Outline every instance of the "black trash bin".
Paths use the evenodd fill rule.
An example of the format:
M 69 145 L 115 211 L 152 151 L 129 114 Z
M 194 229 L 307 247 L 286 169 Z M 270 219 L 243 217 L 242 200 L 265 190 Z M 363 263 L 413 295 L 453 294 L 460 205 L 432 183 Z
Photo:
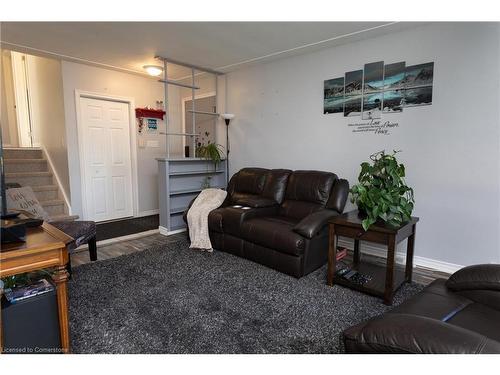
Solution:
M 4 354 L 13 353 L 26 353 L 30 354 L 45 353 L 61 353 L 56 290 L 54 289 L 43 294 L 30 297 L 12 304 L 2 295 L 2 310 L 3 350 Z

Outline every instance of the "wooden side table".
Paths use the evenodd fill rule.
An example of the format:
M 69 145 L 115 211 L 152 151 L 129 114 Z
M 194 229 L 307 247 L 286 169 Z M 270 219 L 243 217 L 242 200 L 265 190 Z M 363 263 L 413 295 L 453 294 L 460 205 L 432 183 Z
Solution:
M 373 225 L 365 232 L 361 224 L 363 219 L 359 214 L 358 209 L 333 218 L 329 222 L 328 282 L 329 286 L 337 284 L 383 298 L 385 304 L 391 305 L 395 291 L 405 282 L 411 282 L 412 278 L 413 258 L 416 229 L 416 224 L 420 218 L 412 217 L 410 221 L 397 228 L 377 224 Z M 354 239 L 354 250 L 352 263 L 350 268 L 372 278 L 364 284 L 360 284 L 349 281 L 336 273 L 337 236 L 342 236 Z M 361 240 L 387 245 L 387 253 L 386 266 L 362 261 L 359 246 Z M 407 247 L 406 266 L 404 271 L 397 269 L 395 262 L 396 245 L 408 237 Z
M 53 279 L 56 285 L 59 324 L 61 343 L 61 348 L 64 353 L 68 353 L 70 349 L 68 309 L 67 284 L 68 274 L 66 267 L 69 260 L 67 245 L 74 240 L 50 224 L 44 223 L 41 227 L 27 229 L 26 242 L 22 243 L 2 244 L 0 254 L 0 277 L 5 277 L 46 268 L 55 268 L 55 273 Z M 1 318 L 0 313 L 0 353 L 3 348 L 3 342 Z

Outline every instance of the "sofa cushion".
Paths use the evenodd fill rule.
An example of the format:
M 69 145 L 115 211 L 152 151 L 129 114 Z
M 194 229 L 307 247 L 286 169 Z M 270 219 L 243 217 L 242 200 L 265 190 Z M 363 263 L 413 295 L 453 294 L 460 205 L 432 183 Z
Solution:
M 333 185 L 337 178 L 335 174 L 327 172 L 315 171 L 295 171 L 289 177 L 284 201 L 280 209 L 280 215 L 289 217 L 300 220 L 310 214 L 319 210 L 325 206 L 330 196 Z
M 293 171 L 288 180 L 288 184 L 286 189 L 285 200 L 289 200 L 304 201 L 319 204 L 324 206 L 328 201 L 334 183 L 337 178 L 335 174 L 329 172 L 315 171 L 302 171 Z
M 256 208 L 244 209 L 240 208 L 236 208 L 232 206 L 225 207 L 220 209 L 220 211 L 222 218 L 223 233 L 232 235 L 237 237 L 241 237 L 241 227 L 244 222 L 251 219 L 258 217 L 263 217 L 272 216 L 276 215 L 278 207 L 276 205 L 269 207 Z
M 234 184 L 234 192 L 259 195 L 262 193 L 269 170 L 262 168 L 245 168 L 240 170 L 237 174 Z
M 241 230 L 241 234 L 244 239 L 253 243 L 285 253 L 298 256 L 303 254 L 305 246 L 305 238 L 293 231 L 292 228 L 297 224 L 297 220 L 291 218 L 280 216 L 269 216 L 251 219 L 242 223 Z
M 444 279 L 437 279 L 428 286 L 420 293 L 404 302 L 404 303 L 393 309 L 391 312 L 401 314 L 410 314 L 422 316 L 438 320 L 445 321 L 450 318 L 450 312 L 458 312 L 472 302 L 468 299 L 451 292 L 446 288 Z
M 292 218 L 297 220 L 301 220 L 306 217 L 312 213 L 322 210 L 324 206 L 316 203 L 307 202 L 303 201 L 290 200 L 286 200 L 280 207 L 280 212 L 279 210 L 280 215 Z
M 483 335 L 493 340 L 500 342 L 500 312 L 485 305 L 477 303 L 470 303 L 461 310 L 452 316 L 447 322 L 453 325 L 458 326 Z
M 262 196 L 266 198 L 271 199 L 277 203 L 277 204 L 281 204 L 283 202 L 286 190 L 289 177 L 293 171 L 285 169 L 272 169 L 267 175 L 265 184 L 263 189 Z

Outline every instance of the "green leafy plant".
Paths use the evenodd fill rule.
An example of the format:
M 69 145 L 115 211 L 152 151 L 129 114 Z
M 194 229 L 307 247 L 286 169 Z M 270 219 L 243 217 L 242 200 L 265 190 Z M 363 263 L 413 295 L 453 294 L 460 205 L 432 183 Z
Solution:
M 223 148 L 221 145 L 214 143 L 210 143 L 198 146 L 196 150 L 196 155 L 201 158 L 207 159 L 212 161 L 214 165 L 214 171 L 216 171 L 219 164 L 221 163 L 223 155 Z
M 41 270 L 35 271 L 27 273 L 19 274 L 5 277 L 1 279 L 4 283 L 4 289 L 8 289 L 22 286 L 27 285 L 33 282 L 38 280 L 43 277 L 51 278 L 53 272 L 49 269 L 43 269 Z
M 404 179 L 405 175 L 405 168 L 403 164 L 399 164 L 395 156 L 399 151 L 395 151 L 391 154 L 385 154 L 385 150 L 369 156 L 373 163 L 365 162 L 361 163 L 361 171 L 358 178 L 359 182 L 351 188 L 351 202 L 356 204 L 361 212 L 366 213 L 366 218 L 363 219 L 362 224 L 365 231 L 372 225 L 380 220 L 392 227 L 397 227 L 410 220 L 414 205 L 414 196 L 413 189 L 407 186 Z

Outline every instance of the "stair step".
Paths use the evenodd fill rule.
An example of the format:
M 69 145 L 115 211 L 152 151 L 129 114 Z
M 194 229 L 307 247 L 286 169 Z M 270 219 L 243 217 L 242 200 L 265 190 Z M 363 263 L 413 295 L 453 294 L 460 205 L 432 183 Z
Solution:
M 36 191 L 34 188 L 38 188 L 35 185 L 33 188 L 34 193 L 39 202 L 45 201 L 58 199 L 59 195 L 57 187 L 54 188 L 56 189 L 48 190 L 44 190 Z
M 4 159 L 43 159 L 43 154 L 41 149 L 35 148 L 4 148 L 3 153 Z
M 47 160 L 43 159 L 4 159 L 4 165 L 6 173 L 27 172 L 44 171 L 48 171 Z
M 77 215 L 70 215 L 63 214 L 59 215 L 55 215 L 49 216 L 49 222 L 56 221 L 73 221 L 78 219 L 80 217 Z
M 39 185 L 41 186 L 36 186 L 32 187 L 32 190 L 35 192 L 49 191 L 58 190 L 58 186 L 56 185 Z
M 47 207 L 53 206 L 64 205 L 64 201 L 63 200 L 55 199 L 54 200 L 50 200 L 40 201 L 39 202 L 44 208 Z
M 66 214 L 65 213 L 65 208 L 64 201 L 62 200 L 53 200 L 49 201 L 40 201 L 40 203 L 49 216 Z
M 53 181 L 52 180 L 52 173 L 48 172 L 18 172 L 14 173 L 5 173 L 6 182 L 11 183 L 18 183 L 22 186 L 29 186 L 52 185 Z

